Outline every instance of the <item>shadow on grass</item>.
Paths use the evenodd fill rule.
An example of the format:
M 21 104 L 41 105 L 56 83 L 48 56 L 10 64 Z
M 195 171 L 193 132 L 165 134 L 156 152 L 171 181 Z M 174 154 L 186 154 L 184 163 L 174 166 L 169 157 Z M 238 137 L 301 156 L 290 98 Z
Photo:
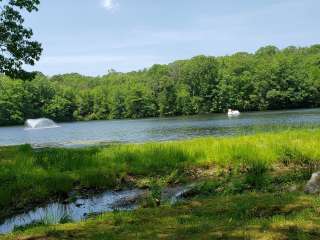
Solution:
M 126 213 L 120 212 L 111 213 L 94 220 L 82 224 L 65 227 L 61 225 L 51 229 L 39 228 L 39 232 L 43 239 L 157 239 L 272 239 L 319 239 L 320 235 L 319 224 L 310 226 L 310 221 L 318 215 L 315 211 L 316 202 L 313 197 L 298 193 L 284 193 L 280 194 L 260 193 L 251 193 L 243 195 L 207 197 L 195 198 L 189 201 L 172 206 L 166 206 L 158 208 L 146 209 L 140 209 L 136 211 Z

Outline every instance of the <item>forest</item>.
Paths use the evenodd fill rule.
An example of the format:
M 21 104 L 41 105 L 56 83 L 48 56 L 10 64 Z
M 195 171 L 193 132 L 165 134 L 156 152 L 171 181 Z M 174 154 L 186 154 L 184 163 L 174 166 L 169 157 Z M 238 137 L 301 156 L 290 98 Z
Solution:
M 262 47 L 254 53 L 239 52 L 232 55 L 216 57 L 200 55 L 187 60 L 180 60 L 164 65 L 156 64 L 147 69 L 125 73 L 109 70 L 106 75 L 95 77 L 83 76 L 76 73 L 57 75 L 49 77 L 39 72 L 33 80 L 22 80 L 10 78 L 4 75 L 0 75 L 0 126 L 23 124 L 26 119 L 44 117 L 50 118 L 58 122 L 71 121 L 158 117 L 189 115 L 224 112 L 229 108 L 237 109 L 241 111 L 252 111 L 320 107 L 320 44 L 307 47 L 289 47 L 282 49 L 272 46 Z

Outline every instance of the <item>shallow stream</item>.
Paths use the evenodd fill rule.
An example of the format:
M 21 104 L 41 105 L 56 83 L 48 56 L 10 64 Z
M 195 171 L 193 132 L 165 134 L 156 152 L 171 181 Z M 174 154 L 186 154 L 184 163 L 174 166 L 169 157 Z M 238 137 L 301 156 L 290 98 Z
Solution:
M 90 216 L 97 214 L 114 211 L 115 209 L 120 210 L 134 210 L 138 205 L 138 200 L 142 198 L 146 195 L 147 191 L 148 190 L 135 189 L 131 190 L 119 191 L 109 191 L 85 198 L 79 198 L 75 201 L 71 203 L 62 203 L 58 202 L 49 204 L 45 206 L 36 208 L 28 212 L 11 217 L 0 223 L 0 234 L 4 234 L 9 233 L 20 227 L 26 226 L 41 222 L 51 224 L 57 224 L 65 220 L 75 222 L 87 219 Z M 178 187 L 167 188 L 163 190 L 162 199 L 175 203 L 189 187 L 176 186 Z

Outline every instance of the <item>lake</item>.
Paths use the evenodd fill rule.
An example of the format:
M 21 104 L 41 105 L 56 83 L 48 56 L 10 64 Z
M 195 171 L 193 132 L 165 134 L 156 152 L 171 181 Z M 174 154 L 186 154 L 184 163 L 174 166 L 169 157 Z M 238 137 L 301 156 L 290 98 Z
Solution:
M 182 117 L 129 120 L 92 121 L 88 122 L 59 123 L 60 128 L 32 130 L 25 130 L 24 126 L 4 127 L 0 127 L 0 145 L 16 145 L 28 143 L 37 146 L 78 146 L 100 144 L 112 142 L 133 142 L 160 141 L 181 139 L 204 136 L 218 136 L 235 135 L 260 131 L 265 131 L 280 127 L 297 127 L 307 125 L 320 125 L 320 108 L 315 109 L 308 109 L 243 113 L 238 117 L 229 118 L 226 114 L 215 114 L 196 116 Z

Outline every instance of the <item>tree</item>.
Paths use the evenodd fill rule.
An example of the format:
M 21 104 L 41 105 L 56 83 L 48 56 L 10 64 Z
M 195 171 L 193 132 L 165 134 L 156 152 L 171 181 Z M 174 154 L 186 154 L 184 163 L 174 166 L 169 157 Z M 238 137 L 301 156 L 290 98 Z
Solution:
M 99 120 L 100 119 L 107 119 L 109 115 L 110 111 L 108 99 L 108 92 L 107 88 L 104 89 L 100 87 L 94 90 L 94 104 L 93 109 L 95 117 L 95 119 Z
M 209 57 L 201 55 L 193 58 L 182 65 L 181 74 L 184 83 L 190 87 L 190 93 L 192 97 L 196 97 L 199 101 L 200 105 L 199 110 L 201 112 L 207 113 L 210 111 L 210 107 L 213 97 L 213 92 L 218 82 L 218 63 L 214 57 Z
M 19 11 L 25 10 L 29 12 L 37 11 L 41 0 L 7 0 L 9 1 L 0 0 L 0 73 L 3 73 L 13 78 L 27 79 L 33 77 L 34 75 L 23 70 L 22 67 L 24 64 L 29 65 L 33 65 L 39 60 L 42 50 L 41 44 L 35 41 L 32 41 L 33 31 L 23 25 L 24 19 Z
M 176 101 L 177 109 L 177 113 L 181 115 L 188 115 L 193 114 L 195 113 L 192 103 L 193 97 L 191 97 L 190 92 L 187 85 L 183 85 L 183 84 L 179 86 L 178 87 Z
M 0 80 L 0 126 L 3 125 L 22 124 L 24 117 L 23 111 L 24 107 L 24 99 L 25 93 L 22 82 L 16 81 L 11 81 L 7 79 L 2 79 L 4 80 Z
M 188 60 L 181 60 L 165 65 L 155 65 L 148 69 L 124 73 L 113 72 L 101 77 L 89 77 L 74 73 L 47 77 L 39 72 L 32 81 L 26 81 L 19 79 L 12 79 L 0 73 L 0 125 L 22 124 L 25 119 L 31 118 L 48 117 L 60 121 L 83 120 L 96 120 L 166 116 L 189 115 L 211 112 L 225 112 L 229 107 L 245 111 L 316 107 L 320 107 L 320 45 L 314 45 L 310 47 L 290 47 L 280 50 L 273 46 L 262 47 L 254 54 L 239 52 L 229 56 L 217 57 L 198 56 Z
M 126 116 L 130 118 L 141 118 L 146 117 L 155 116 L 157 111 L 154 103 L 151 98 L 151 94 L 149 94 L 143 86 L 134 86 L 134 88 L 129 90 L 130 91 L 126 98 Z
M 27 93 L 29 93 L 25 96 L 24 101 L 26 106 L 23 110 L 26 117 L 27 118 L 37 118 L 41 116 L 43 116 L 45 106 L 49 104 L 57 93 L 57 90 L 53 84 L 53 83 L 48 80 L 45 76 L 41 74 L 37 74 L 33 80 L 31 81 L 27 81 L 24 83 L 24 87 Z
M 124 92 L 123 92 L 118 89 L 113 89 L 110 100 L 110 118 L 113 119 L 119 119 L 124 118 L 126 111 L 125 103 L 125 99 Z
M 161 84 L 161 88 L 162 90 L 159 96 L 159 106 L 160 116 L 174 116 L 176 113 L 176 87 L 173 80 L 165 76 L 161 79 L 160 80 Z
M 279 51 L 280 50 L 276 47 L 271 45 L 263 47 L 262 47 L 257 50 L 255 54 L 258 56 L 272 56 L 278 53 Z
M 71 101 L 67 99 L 62 96 L 56 95 L 48 105 L 46 105 L 44 111 L 46 116 L 56 121 L 69 121 L 73 120 L 73 114 L 75 107 L 75 106 Z
M 75 114 L 76 114 L 76 118 L 83 120 L 92 120 L 91 118 L 94 112 L 94 96 L 92 92 L 84 90 L 77 95 L 77 107 L 78 109 Z

